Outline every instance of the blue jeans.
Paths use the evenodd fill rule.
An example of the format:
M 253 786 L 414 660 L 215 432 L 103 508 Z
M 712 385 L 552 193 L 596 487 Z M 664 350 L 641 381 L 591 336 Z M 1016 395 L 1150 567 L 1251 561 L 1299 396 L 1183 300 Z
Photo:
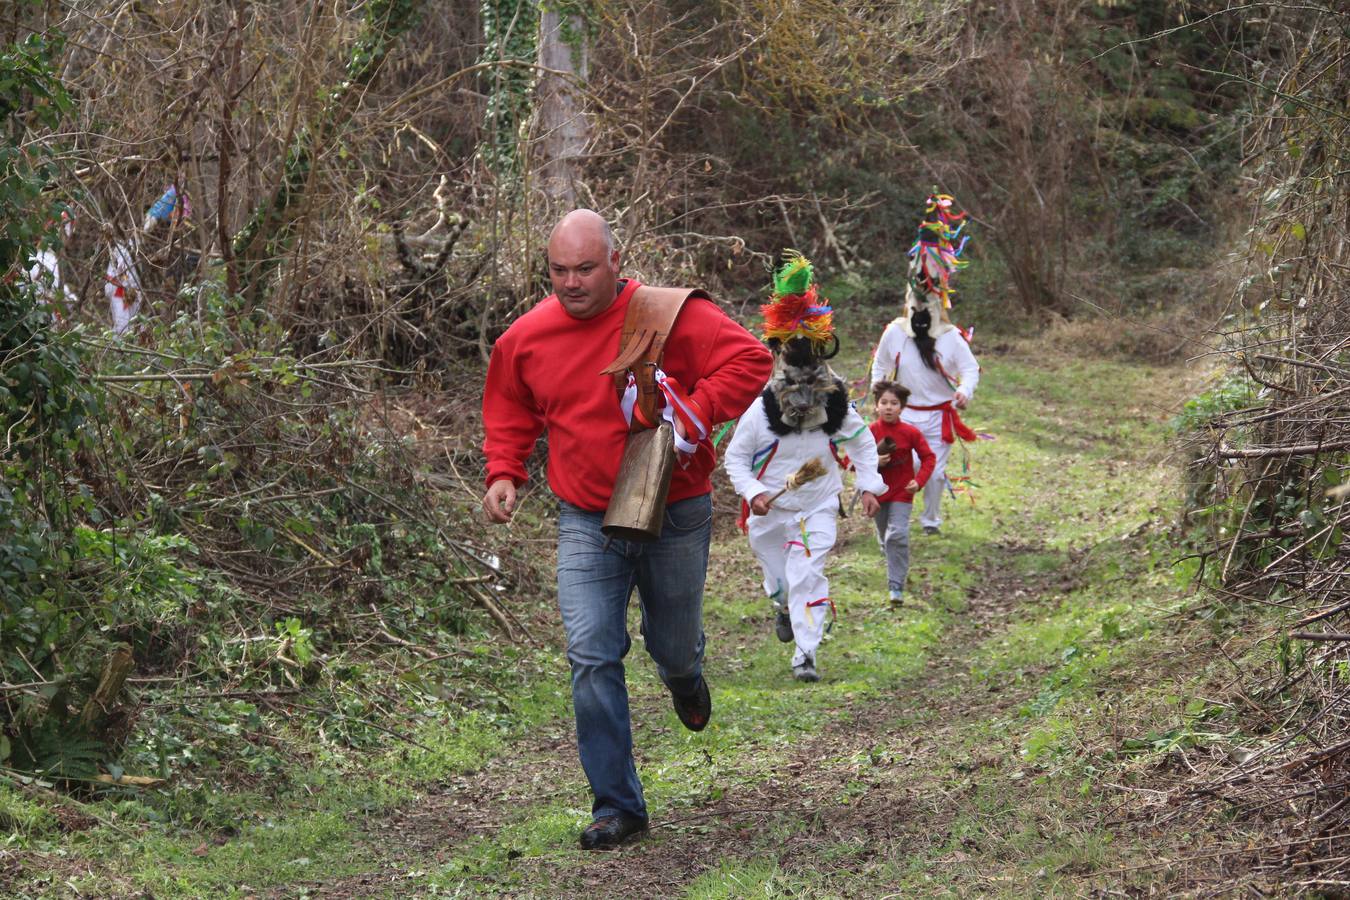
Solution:
M 594 795 L 593 817 L 622 813 L 647 819 L 647 812 L 632 753 L 632 735 L 623 660 L 632 644 L 626 626 L 626 608 L 635 585 L 640 595 L 642 631 L 647 649 L 664 683 L 676 694 L 692 694 L 701 679 L 703 658 L 702 599 L 711 535 L 711 496 L 706 494 L 668 505 L 660 540 L 647 544 L 608 539 L 600 530 L 603 513 L 586 511 L 563 501 L 560 505 L 557 576 L 559 605 L 567 639 L 579 756 Z

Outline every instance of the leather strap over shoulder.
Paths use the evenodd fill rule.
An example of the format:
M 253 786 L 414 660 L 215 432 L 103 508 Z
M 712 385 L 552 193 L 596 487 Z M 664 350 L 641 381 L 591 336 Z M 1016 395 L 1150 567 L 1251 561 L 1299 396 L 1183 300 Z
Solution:
M 711 299 L 708 294 L 700 290 L 681 288 L 643 286 L 636 290 L 629 301 L 617 357 L 600 373 L 613 376 L 617 392 L 621 397 L 627 386 L 627 372 L 633 371 L 638 390 L 637 404 L 646 422 L 658 422 L 660 392 L 655 381 L 655 370 L 659 366 L 667 338 L 685 301 L 692 297 Z M 641 430 L 642 426 L 635 414 L 631 430 Z

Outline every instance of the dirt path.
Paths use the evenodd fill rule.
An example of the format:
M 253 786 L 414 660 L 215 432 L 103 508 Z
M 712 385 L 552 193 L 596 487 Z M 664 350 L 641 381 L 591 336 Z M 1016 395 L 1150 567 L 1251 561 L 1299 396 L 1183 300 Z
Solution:
M 573 844 L 589 804 L 569 720 L 548 720 L 475 770 L 426 791 L 416 802 L 364 823 L 364 844 L 378 863 L 366 874 L 290 885 L 274 896 L 427 896 L 492 893 L 514 896 L 872 896 L 944 893 L 1017 896 L 1025 891 L 1078 893 L 1110 862 L 1145 852 L 1103 830 L 1102 816 L 1078 786 L 1080 766 L 1057 763 L 1066 728 L 1061 712 L 1076 694 L 1089 698 L 1131 665 L 1122 625 L 1134 613 L 1118 601 L 1147 589 L 1136 536 L 1153 520 L 1148 501 L 1118 490 L 1119 483 L 1168 477 L 1145 433 L 1156 433 L 1166 411 L 1147 406 L 1152 373 L 1124 367 L 1089 373 L 1102 396 L 1131 403 L 1135 424 L 1093 414 L 1097 396 L 1057 394 L 1061 373 L 1014 359 L 998 364 L 1026 395 L 991 402 L 986 421 L 1002 435 L 994 449 L 980 448 L 976 472 L 986 483 L 979 508 L 953 507 L 941 538 L 915 537 L 911 595 L 919 601 L 898 614 L 884 608 L 884 566 L 867 522 L 856 516 L 843 524 L 831 576 L 844 613 L 821 657 L 823 683 L 797 686 L 787 676 L 787 655 L 774 640 L 748 548 L 738 534 L 719 527 L 706 609 L 714 719 L 709 731 L 695 737 L 680 730 L 638 644 L 628 661 L 639 762 L 653 816 L 650 835 L 612 853 L 582 854 Z M 1104 660 L 1079 677 L 1077 660 L 1089 651 Z M 1046 489 L 1020 491 L 1030 481 Z
M 792 746 L 792 760 L 770 778 L 731 779 L 727 791 L 701 811 L 663 821 L 656 819 L 647 838 L 614 852 L 594 855 L 580 868 L 573 859 L 514 857 L 522 893 L 581 897 L 599 889 L 623 898 L 677 893 L 709 868 L 733 859 L 757 857 L 765 851 L 759 836 L 781 830 L 796 833 L 775 859 L 788 872 L 804 860 L 821 858 L 820 847 L 853 843 L 861 849 L 847 866 L 914 852 L 943 842 L 960 802 L 941 790 L 939 774 L 951 768 L 952 737 L 971 721 L 994 718 L 1027 699 L 1028 689 L 999 690 L 973 685 L 968 663 L 977 644 L 1012 621 L 1014 598 L 1036 597 L 1041 586 L 1033 579 L 1007 575 L 1007 562 L 1027 549 L 1020 545 L 999 545 L 980 571 L 980 588 L 970 591 L 970 607 L 943 633 L 942 654 L 930 658 L 920 674 L 904 679 L 888 696 L 853 701 L 834 709 L 819 731 L 804 736 Z M 503 813 L 546 800 L 556 775 L 576 768 L 574 734 L 566 723 L 558 723 L 471 774 L 456 779 L 416 803 L 368 826 L 369 842 L 382 847 L 383 869 L 333 883 L 306 885 L 319 897 L 354 897 L 394 890 L 409 872 L 450 864 L 466 839 L 494 837 L 503 825 Z M 635 719 L 659 717 L 662 698 L 647 697 L 635 705 Z M 856 784 L 866 788 L 852 803 L 836 801 Z M 753 631 L 767 634 L 767 616 Z M 862 523 L 855 519 L 850 528 L 855 537 Z M 968 770 L 985 764 L 975 758 Z

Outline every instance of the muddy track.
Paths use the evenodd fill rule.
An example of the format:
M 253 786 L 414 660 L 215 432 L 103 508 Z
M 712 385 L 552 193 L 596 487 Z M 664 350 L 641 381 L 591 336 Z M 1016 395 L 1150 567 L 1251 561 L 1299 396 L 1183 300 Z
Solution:
M 806 865 L 819 872 L 827 855 L 854 872 L 870 862 L 915 852 L 946 841 L 949 825 L 963 805 L 939 783 L 950 773 L 975 771 L 993 760 L 950 760 L 953 736 L 971 722 L 1001 717 L 1028 698 L 1034 687 L 994 689 L 971 678 L 968 660 L 975 645 L 1007 627 L 1034 598 L 1064 589 L 1063 576 L 1027 577 L 1016 575 L 1015 557 L 1044 550 L 1036 545 L 996 544 L 976 566 L 979 572 L 964 611 L 951 617 L 924 670 L 889 691 L 836 708 L 818 730 L 793 745 L 793 759 L 781 772 L 748 783 L 732 782 L 721 796 L 696 812 L 655 823 L 646 838 L 612 852 L 592 855 L 580 867 L 569 857 L 518 858 L 513 865 L 513 887 L 496 885 L 501 892 L 519 896 L 586 896 L 598 890 L 614 896 L 668 896 L 724 860 L 768 856 L 764 835 L 792 833 L 790 844 L 777 850 L 777 863 L 785 872 Z M 456 778 L 407 807 L 366 823 L 367 845 L 376 849 L 383 865 L 371 872 L 329 882 L 291 885 L 284 897 L 306 888 L 312 896 L 340 898 L 402 893 L 398 885 L 413 871 L 432 872 L 453 859 L 473 838 L 491 837 L 526 808 L 556 793 L 556 773 L 577 768 L 571 723 L 555 722 L 469 775 Z M 635 702 L 635 719 L 657 716 L 656 698 Z M 815 851 L 840 846 L 857 848 L 845 857 Z M 465 886 L 491 887 L 468 875 Z M 863 527 L 854 519 L 850 532 Z

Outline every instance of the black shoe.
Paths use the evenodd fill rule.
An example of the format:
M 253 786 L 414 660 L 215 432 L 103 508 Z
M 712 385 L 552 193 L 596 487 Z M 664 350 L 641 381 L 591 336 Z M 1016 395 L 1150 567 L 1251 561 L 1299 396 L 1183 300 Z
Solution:
M 688 730 L 696 732 L 703 730 L 708 723 L 711 713 L 711 700 L 706 680 L 700 677 L 698 685 L 693 693 L 686 695 L 680 695 L 672 691 L 673 706 L 680 720 Z
M 821 679 L 815 667 L 813 657 L 807 657 L 803 662 L 792 667 L 794 678 L 799 681 L 808 682 L 817 682 Z
M 620 813 L 603 816 L 595 820 L 580 833 L 579 842 L 582 849 L 589 850 L 607 849 L 618 846 L 633 836 L 647 830 L 648 822 L 645 818 Z
M 780 607 L 775 618 L 775 634 L 780 641 L 786 643 L 794 640 L 794 634 L 789 614 L 786 608 Z
M 929 525 L 925 525 L 922 530 L 925 535 L 939 535 L 941 534 L 939 526 Z

